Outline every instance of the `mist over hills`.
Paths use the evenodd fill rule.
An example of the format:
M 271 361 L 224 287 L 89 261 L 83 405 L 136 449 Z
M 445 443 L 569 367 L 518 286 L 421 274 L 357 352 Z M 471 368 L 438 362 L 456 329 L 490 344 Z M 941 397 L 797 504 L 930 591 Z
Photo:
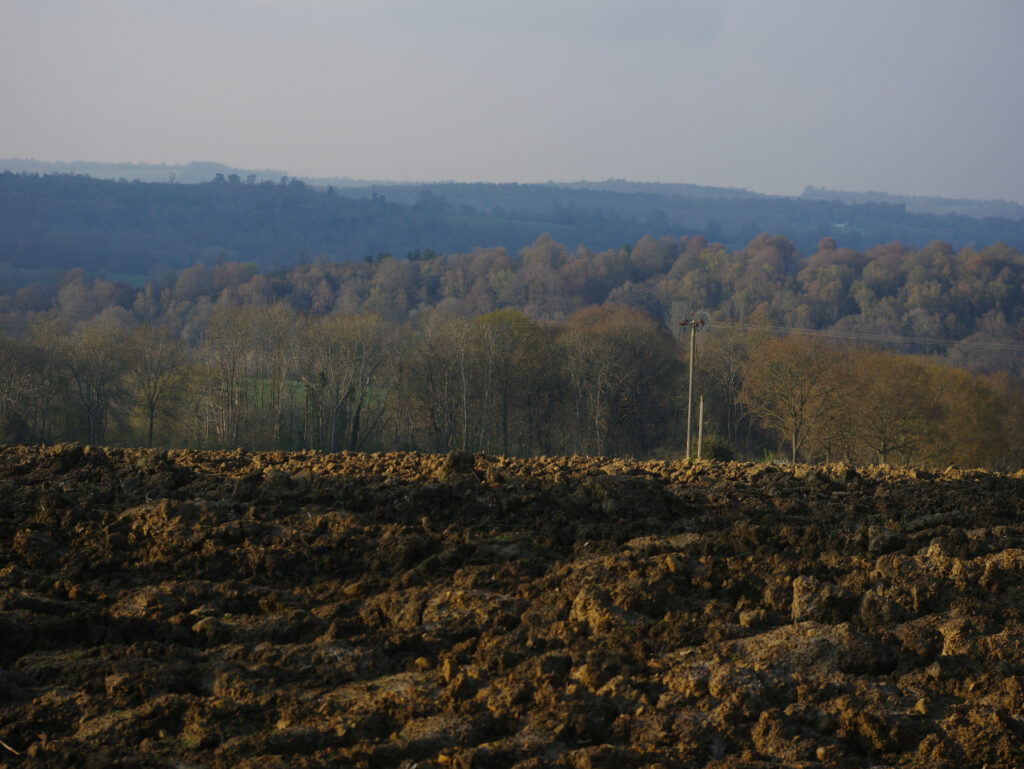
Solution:
M 840 247 L 862 249 L 895 241 L 919 247 L 937 240 L 959 247 L 983 248 L 997 242 L 1024 249 L 1024 208 L 1015 203 L 907 199 L 881 193 L 838 193 L 809 187 L 802 198 L 771 196 L 740 189 L 618 180 L 541 184 L 373 182 L 342 178 L 301 180 L 275 170 L 251 171 L 214 163 L 171 165 L 72 163 L 0 160 L 0 283 L 9 287 L 52 278 L 75 267 L 138 281 L 195 264 L 225 258 L 251 262 L 261 269 L 283 268 L 308 260 L 350 261 L 390 254 L 399 257 L 427 250 L 448 255 L 481 247 L 505 247 L 513 256 L 545 232 L 563 244 L 601 250 L 637 242 L 643 235 L 678 237 L 695 234 L 737 250 L 764 232 L 789 238 L 803 254 L 812 254 L 821 238 L 832 237 Z
M 57 161 L 41 161 L 33 159 L 0 159 L 0 170 L 17 173 L 58 174 L 78 174 L 100 179 L 152 182 L 175 182 L 188 184 L 212 182 L 219 173 L 226 177 L 232 174 L 237 174 L 244 179 L 252 175 L 255 181 L 276 181 L 287 174 L 283 171 L 271 170 L 247 170 L 234 168 L 217 162 L 194 161 L 181 165 L 161 163 L 153 164 L 124 162 L 120 163 L 106 163 L 86 161 L 61 162 Z
M 1000 200 L 978 200 L 962 198 L 946 198 L 934 196 L 909 196 L 873 191 L 862 192 L 833 190 L 821 187 L 807 186 L 800 197 L 807 199 L 834 200 L 849 204 L 874 203 L 905 205 L 908 211 L 914 213 L 925 213 L 942 215 L 958 214 L 982 218 L 987 217 L 1002 217 L 1018 219 L 1024 218 L 1024 205 L 1014 201 Z
M 192 161 L 186 164 L 108 163 L 85 161 L 62 162 L 27 159 L 0 158 L 0 171 L 46 174 L 80 174 L 102 179 L 153 182 L 201 183 L 214 181 L 219 174 L 226 178 L 235 173 L 240 179 L 261 182 L 291 178 L 287 171 L 268 169 L 245 169 L 209 161 Z M 841 190 L 807 185 L 798 197 L 802 199 L 834 201 L 851 204 L 872 203 L 903 205 L 911 213 L 959 214 L 981 218 L 995 217 L 1024 218 L 1024 205 L 1016 201 L 903 195 L 886 192 Z M 609 179 L 602 181 L 579 180 L 570 182 L 550 181 L 543 185 L 525 184 L 511 186 L 548 187 L 575 190 L 590 190 L 629 194 L 638 193 L 709 200 L 734 200 L 752 198 L 772 198 L 793 199 L 789 196 L 770 195 L 742 188 L 731 188 L 684 183 L 642 182 L 623 179 Z M 320 177 L 299 176 L 295 178 L 315 187 L 408 189 L 458 184 L 450 181 L 429 182 L 354 178 L 346 176 Z

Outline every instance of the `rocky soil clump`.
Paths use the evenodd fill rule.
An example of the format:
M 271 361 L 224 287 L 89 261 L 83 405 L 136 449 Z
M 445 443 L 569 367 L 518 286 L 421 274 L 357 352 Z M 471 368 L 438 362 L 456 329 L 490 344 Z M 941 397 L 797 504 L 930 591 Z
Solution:
M 514 459 L 477 455 L 270 453 L 133 450 L 64 445 L 0 448 L 0 767 L 402 767 L 406 769 L 689 767 L 1024 767 L 1024 473 L 1011 476 L 955 469 L 937 473 L 901 469 L 563 458 Z

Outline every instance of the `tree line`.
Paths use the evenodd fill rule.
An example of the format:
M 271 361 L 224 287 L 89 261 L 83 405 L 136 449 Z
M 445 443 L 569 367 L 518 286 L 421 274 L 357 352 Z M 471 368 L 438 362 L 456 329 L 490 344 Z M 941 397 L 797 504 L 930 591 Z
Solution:
M 754 457 L 1019 467 L 1020 385 L 1024 367 L 1024 255 L 1000 243 L 978 250 L 935 242 L 917 250 L 897 243 L 857 252 L 824 238 L 807 258 L 786 238 L 761 234 L 736 251 L 697 236 L 653 238 L 600 252 L 569 248 L 544 235 L 514 256 L 501 247 L 444 255 L 428 249 L 352 262 L 315 261 L 271 273 L 228 258 L 194 265 L 138 287 L 71 269 L 54 284 L 35 283 L 0 295 L 0 440 L 36 442 L 75 441 L 175 446 L 263 448 L 477 450 L 507 454 L 573 454 L 679 455 L 685 448 L 685 348 L 678 343 L 679 324 L 692 310 L 708 311 L 712 323 L 698 335 L 697 386 L 705 402 L 708 452 Z M 842 340 L 886 340 L 886 351 L 839 344 Z M 765 332 L 767 328 L 791 329 L 788 338 Z
M 481 248 L 445 255 L 429 249 L 415 249 L 402 257 L 383 252 L 359 262 L 332 262 L 320 259 L 284 270 L 261 272 L 252 263 L 220 258 L 211 264 L 200 262 L 136 288 L 127 283 L 88 275 L 81 268 L 66 272 L 53 284 L 38 282 L 0 295 L 0 330 L 23 338 L 34 316 L 54 311 L 76 324 L 110 307 L 123 309 L 137 322 L 166 326 L 194 345 L 215 306 L 259 307 L 282 302 L 296 312 L 318 315 L 371 313 L 398 325 L 435 310 L 468 318 L 511 307 L 538 321 L 562 322 L 584 308 L 609 303 L 622 304 L 649 314 L 670 328 L 691 310 L 706 310 L 714 323 L 755 324 L 904 339 L 895 349 L 900 352 L 939 355 L 974 372 L 1004 370 L 1024 376 L 1024 254 L 1003 244 L 957 250 L 939 241 L 915 249 L 896 242 L 862 251 L 841 247 L 831 238 L 821 239 L 813 253 L 804 257 L 787 238 L 762 234 L 735 251 L 696 235 L 677 238 L 642 237 L 636 243 L 596 252 L 581 245 L 572 250 L 545 234 L 515 255 L 502 248 Z
M 89 272 L 151 278 L 204 261 L 210 265 L 222 252 L 230 258 L 254 262 L 261 270 L 286 268 L 322 257 L 327 261 L 356 261 L 385 252 L 400 256 L 427 246 L 443 253 L 468 251 L 481 244 L 517 253 L 545 232 L 562 242 L 601 251 L 637 241 L 645 234 L 674 238 L 693 233 L 736 250 L 762 232 L 784 232 L 806 254 L 824 237 L 834 237 L 850 248 L 867 249 L 884 242 L 925 243 L 936 238 L 960 248 L 1000 242 L 1024 248 L 1024 222 L 1019 218 L 908 213 L 906 204 L 861 203 L 761 196 L 754 193 L 670 185 L 596 185 L 439 184 L 317 188 L 289 176 L 273 182 L 229 174 L 209 183 L 191 184 L 116 181 L 71 174 L 0 174 L 0 287 L 20 288 L 43 275 L 54 281 L 62 271 L 81 266 Z
M 435 310 L 400 324 L 370 313 L 312 315 L 280 301 L 262 306 L 217 305 L 188 333 L 137 319 L 122 308 L 111 307 L 78 322 L 58 313 L 38 313 L 24 338 L 0 337 L 0 440 L 16 442 L 78 441 L 88 443 L 263 449 L 482 451 L 498 454 L 677 456 L 684 454 L 688 347 L 652 315 L 615 303 L 581 309 L 560 323 L 535 321 L 519 310 L 506 308 L 471 317 Z M 1024 428 L 1024 391 L 1019 380 L 1005 373 L 974 374 L 927 357 L 903 355 L 822 339 L 710 327 L 701 333 L 695 365 L 697 393 L 705 399 L 705 456 L 939 465 L 954 464 L 1012 470 L 1024 466 L 1019 436 Z

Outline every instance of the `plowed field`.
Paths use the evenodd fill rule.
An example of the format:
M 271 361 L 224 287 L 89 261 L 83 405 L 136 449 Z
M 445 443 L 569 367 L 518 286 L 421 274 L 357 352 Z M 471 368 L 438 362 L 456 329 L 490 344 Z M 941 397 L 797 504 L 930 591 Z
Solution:
M 941 473 L 889 469 L 563 458 L 507 459 L 476 455 L 163 452 L 64 446 L 0 448 L 0 767 L 519 767 L 1003 767 L 1024 767 L 1024 477 L 951 469 Z

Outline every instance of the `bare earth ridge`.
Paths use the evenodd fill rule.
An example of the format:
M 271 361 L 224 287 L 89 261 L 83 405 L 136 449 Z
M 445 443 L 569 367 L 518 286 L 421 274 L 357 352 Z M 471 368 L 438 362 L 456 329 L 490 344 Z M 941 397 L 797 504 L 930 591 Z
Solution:
M 135 450 L 64 445 L 0 449 L 0 767 L 520 767 L 1024 767 L 1024 477 L 954 469 L 939 473 L 898 469 L 564 458 L 508 459 L 482 455 L 268 453 Z

